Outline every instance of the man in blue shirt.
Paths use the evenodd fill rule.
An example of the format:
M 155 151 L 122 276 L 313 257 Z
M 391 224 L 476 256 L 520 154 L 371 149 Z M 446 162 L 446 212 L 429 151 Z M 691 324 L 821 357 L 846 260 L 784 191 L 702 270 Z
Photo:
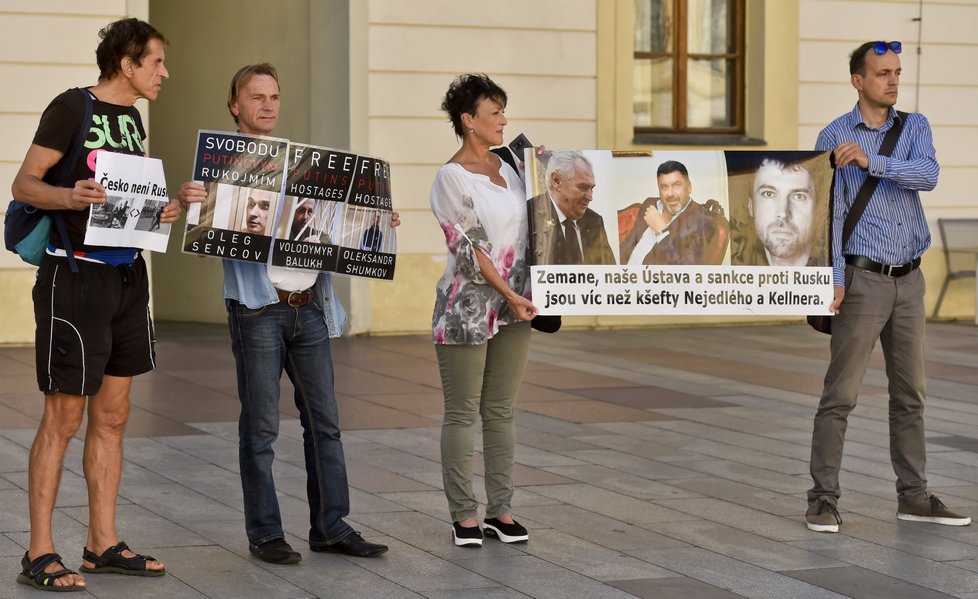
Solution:
M 952 512 L 926 488 L 923 411 L 925 398 L 924 347 L 924 277 L 919 269 L 920 257 L 930 245 L 930 234 L 918 192 L 935 188 L 939 171 L 928 120 L 919 113 L 908 114 L 897 144 L 889 157 L 878 155 L 884 136 L 897 120 L 896 105 L 901 68 L 899 42 L 867 42 L 858 47 L 850 57 L 851 82 L 859 97 L 853 110 L 832 122 L 819 134 L 815 150 L 833 151 L 837 171 L 835 180 L 832 246 L 834 290 L 831 358 L 814 424 L 810 469 L 814 484 L 808 492 L 807 527 L 816 532 L 837 532 L 841 521 L 836 505 L 840 494 L 839 477 L 847 419 L 854 406 L 876 339 L 883 349 L 889 385 L 890 458 L 897 477 L 898 519 L 961 526 L 970 524 L 971 519 Z M 881 180 L 846 245 L 842 247 L 843 224 L 865 179 L 871 175 Z
M 283 368 L 293 383 L 302 428 L 310 518 L 309 546 L 312 551 L 333 552 L 360 557 L 373 557 L 388 551 L 388 546 L 366 542 L 344 519 L 350 510 L 349 491 L 334 388 L 330 338 L 340 336 L 347 316 L 334 293 L 329 274 L 271 266 L 260 263 L 224 260 L 224 294 L 237 372 L 238 393 L 242 408 L 239 420 L 239 459 L 244 498 L 245 525 L 251 553 L 263 561 L 280 564 L 297 564 L 302 558 L 285 539 L 272 472 L 274 453 L 272 446 L 279 431 L 279 386 Z M 276 68 L 267 63 L 245 66 L 233 77 L 227 105 L 241 133 L 270 136 L 279 116 L 280 92 Z M 184 206 L 207 199 L 203 185 L 188 181 L 180 186 L 179 197 Z M 400 224 L 395 212 L 391 226 Z

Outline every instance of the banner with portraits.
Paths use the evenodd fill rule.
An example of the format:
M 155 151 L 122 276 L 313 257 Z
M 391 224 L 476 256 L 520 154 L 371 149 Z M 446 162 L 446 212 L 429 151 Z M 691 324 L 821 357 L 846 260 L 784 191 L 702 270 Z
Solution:
M 597 151 L 526 152 L 527 204 L 530 229 L 531 276 L 534 305 L 547 315 L 791 315 L 828 314 L 833 297 L 830 250 L 832 171 L 827 152 L 739 151 L 656 151 L 652 153 Z
M 390 225 L 393 213 L 389 163 L 380 159 L 282 139 L 211 131 L 199 131 L 193 179 L 204 184 L 209 197 L 202 203 L 190 206 L 183 247 L 185 253 L 256 262 L 302 271 L 320 271 L 385 280 L 393 279 L 396 259 L 396 235 Z

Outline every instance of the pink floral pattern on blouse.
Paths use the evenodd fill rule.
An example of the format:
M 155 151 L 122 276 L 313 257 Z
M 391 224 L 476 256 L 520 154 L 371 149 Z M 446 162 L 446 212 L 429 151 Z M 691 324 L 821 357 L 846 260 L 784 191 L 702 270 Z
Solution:
M 499 273 L 512 289 L 525 297 L 529 297 L 529 268 L 526 254 L 528 239 L 527 211 L 524 186 L 518 174 L 504 162 L 499 172 L 506 182 L 507 189 L 496 185 L 483 175 L 471 173 L 455 162 L 440 167 L 430 193 L 430 204 L 444 234 L 448 252 L 446 268 L 436 287 L 436 299 L 433 316 L 433 340 L 435 344 L 474 345 L 485 343 L 497 333 L 500 327 L 518 321 L 501 295 L 487 284 L 481 273 L 473 251 L 481 251 L 490 258 Z

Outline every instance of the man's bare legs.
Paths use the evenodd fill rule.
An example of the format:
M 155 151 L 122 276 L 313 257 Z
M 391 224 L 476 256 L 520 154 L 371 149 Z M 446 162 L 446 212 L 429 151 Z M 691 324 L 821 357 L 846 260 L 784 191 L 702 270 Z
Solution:
M 52 531 L 52 518 L 58 491 L 64 456 L 69 442 L 77 431 L 82 421 L 86 400 L 85 396 L 56 393 L 45 396 L 44 412 L 30 452 L 28 484 L 29 506 L 31 529 L 28 559 L 32 561 L 42 555 L 55 552 Z M 77 574 L 60 577 L 52 583 L 56 586 L 85 585 L 84 578 Z M 58 570 L 62 567 L 54 561 L 45 568 L 46 573 Z
M 104 375 L 102 384 L 97 394 L 92 397 L 88 404 L 88 423 L 86 432 L 83 465 L 89 496 L 89 526 L 86 547 L 98 556 L 119 543 L 115 522 L 117 499 L 121 476 L 122 462 L 123 438 L 130 408 L 129 394 L 133 378 Z M 148 561 L 146 567 L 150 570 L 161 570 L 165 566 L 157 561 Z M 123 557 L 135 557 L 134 553 L 127 550 L 122 552 Z M 93 563 L 83 560 L 84 567 L 95 567 Z
M 123 437 L 130 407 L 129 396 L 131 377 L 116 377 L 105 375 L 99 392 L 88 401 L 88 424 L 85 439 L 83 467 L 88 488 L 90 509 L 88 536 L 86 546 L 98 555 L 119 542 L 115 526 L 115 511 L 121 475 Z M 31 537 L 28 559 L 33 560 L 42 555 L 55 552 L 52 531 L 52 518 L 58 491 L 64 456 L 69 442 L 80 426 L 86 409 L 86 396 L 57 393 L 45 396 L 45 410 L 31 450 L 29 466 L 29 490 Z M 76 574 L 62 577 L 54 581 L 55 585 L 85 585 L 83 577 Z M 149 561 L 146 569 L 159 570 L 164 568 L 159 561 Z M 61 568 L 57 563 L 51 563 L 44 571 L 51 572 Z M 131 551 L 123 551 L 123 557 L 134 557 Z M 86 567 L 95 566 L 85 560 Z

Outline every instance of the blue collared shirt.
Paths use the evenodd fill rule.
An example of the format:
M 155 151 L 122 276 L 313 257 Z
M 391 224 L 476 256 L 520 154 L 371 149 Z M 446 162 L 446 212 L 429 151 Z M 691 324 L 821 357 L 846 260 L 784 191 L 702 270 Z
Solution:
M 224 269 L 224 298 L 235 300 L 252 309 L 258 309 L 279 302 L 279 297 L 267 274 L 267 265 L 260 263 L 255 263 L 224 259 L 223 263 Z M 341 303 L 335 294 L 329 273 L 320 273 L 316 281 L 316 298 L 322 298 L 321 307 L 328 329 L 330 337 L 340 337 L 345 326 L 347 316 Z
M 868 126 L 863 120 L 857 103 L 853 110 L 833 121 L 820 132 L 814 149 L 821 151 L 831 151 L 840 143 L 856 141 L 869 158 L 869 167 L 866 171 L 854 163 L 836 170 L 832 240 L 833 276 L 835 286 L 842 286 L 845 282 L 845 268 L 844 255 L 861 255 L 883 264 L 905 264 L 921 256 L 930 245 L 931 237 L 918 192 L 936 188 L 939 172 L 929 121 L 920 113 L 909 113 L 895 148 L 889 157 L 877 155 L 884 137 L 897 118 L 896 110 L 892 107 L 886 122 L 878 129 Z M 859 189 L 869 174 L 880 178 L 880 182 L 845 247 L 841 247 L 843 225 Z

